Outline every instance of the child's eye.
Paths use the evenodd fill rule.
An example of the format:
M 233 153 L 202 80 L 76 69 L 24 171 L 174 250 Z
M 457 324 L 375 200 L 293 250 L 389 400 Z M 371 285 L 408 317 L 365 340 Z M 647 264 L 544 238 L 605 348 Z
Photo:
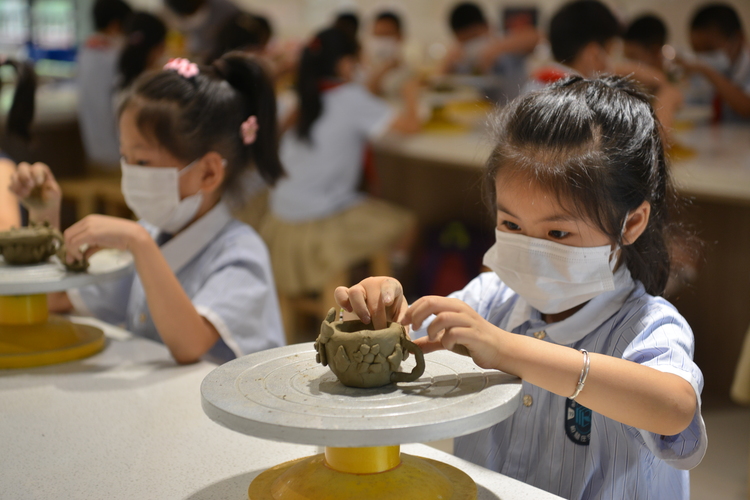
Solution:
M 512 222 L 508 221 L 504 221 L 500 224 L 506 226 L 509 230 L 513 231 L 517 231 L 521 229 L 518 225 Z
M 556 239 L 562 239 L 568 236 L 570 233 L 568 232 L 556 230 L 552 230 L 551 232 L 550 230 L 548 234 L 551 238 Z

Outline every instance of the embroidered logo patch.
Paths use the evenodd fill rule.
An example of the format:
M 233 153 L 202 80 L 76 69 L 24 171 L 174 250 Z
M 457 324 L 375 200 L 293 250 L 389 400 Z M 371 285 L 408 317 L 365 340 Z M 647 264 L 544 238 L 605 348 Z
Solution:
M 565 431 L 568 438 L 574 443 L 579 445 L 588 446 L 590 441 L 591 427 L 592 411 L 586 407 L 575 402 L 577 401 L 565 398 L 566 406 Z

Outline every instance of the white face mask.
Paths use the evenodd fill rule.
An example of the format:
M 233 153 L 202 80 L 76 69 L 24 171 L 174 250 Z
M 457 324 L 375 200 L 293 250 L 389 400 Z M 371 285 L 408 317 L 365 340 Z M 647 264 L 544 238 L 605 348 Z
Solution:
M 384 64 L 389 63 L 399 58 L 400 52 L 400 44 L 397 38 L 389 36 L 375 36 L 368 42 L 368 53 L 372 61 L 377 64 Z
M 496 242 L 485 254 L 483 263 L 497 274 L 504 283 L 517 293 L 533 307 L 545 314 L 554 314 L 568 310 L 584 303 L 602 293 L 615 289 L 613 272 L 616 262 L 610 245 L 595 247 L 574 247 L 546 240 L 496 230 Z
M 196 194 L 180 199 L 179 190 L 179 178 L 193 167 L 198 160 L 193 162 L 181 170 L 175 167 L 147 167 L 127 164 L 123 158 L 121 162 L 122 174 L 121 189 L 127 205 L 139 219 L 143 219 L 167 233 L 174 234 L 178 232 L 193 220 L 203 201 L 203 193 L 200 189 Z
M 723 74 L 727 74 L 731 68 L 731 63 L 730 59 L 724 51 L 718 49 L 710 51 L 702 52 L 696 54 L 696 59 L 711 67 L 718 72 Z

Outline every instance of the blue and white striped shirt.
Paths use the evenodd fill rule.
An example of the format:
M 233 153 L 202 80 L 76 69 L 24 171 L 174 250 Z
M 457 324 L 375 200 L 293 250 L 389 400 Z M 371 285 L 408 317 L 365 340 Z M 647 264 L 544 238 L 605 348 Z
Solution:
M 577 444 L 565 431 L 566 421 L 570 416 L 566 407 L 566 399 L 523 381 L 524 404 L 508 419 L 488 429 L 455 439 L 455 455 L 568 499 L 689 499 L 689 469 L 699 464 L 705 452 L 707 443 L 705 427 L 700 411 L 700 394 L 703 384 L 702 374 L 693 360 L 694 341 L 691 329 L 675 308 L 664 299 L 647 294 L 642 285 L 632 279 L 628 270 L 622 267 L 615 275 L 616 289 L 594 298 L 572 316 L 558 323 L 548 324 L 541 319 L 541 314 L 500 281 L 494 273 L 485 273 L 477 277 L 462 290 L 450 296 L 464 301 L 494 325 L 516 334 L 537 337 L 540 341 L 556 343 L 624 359 L 683 377 L 694 388 L 698 403 L 693 420 L 687 429 L 675 436 L 663 436 L 625 425 L 592 412 L 588 445 Z M 412 336 L 417 337 L 425 334 L 426 325 Z

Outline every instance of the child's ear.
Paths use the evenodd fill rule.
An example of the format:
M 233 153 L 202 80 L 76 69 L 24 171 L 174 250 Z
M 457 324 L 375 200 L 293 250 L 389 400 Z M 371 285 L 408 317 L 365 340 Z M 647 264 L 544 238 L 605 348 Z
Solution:
M 205 155 L 202 159 L 204 166 L 203 174 L 201 180 L 201 190 L 208 192 L 212 192 L 220 188 L 225 178 L 225 161 L 221 155 L 215 151 L 211 151 Z
M 630 212 L 624 226 L 622 239 L 623 245 L 629 245 L 634 243 L 641 235 L 645 230 L 648 224 L 651 210 L 651 206 L 648 201 L 644 201 L 641 205 L 634 210 Z

